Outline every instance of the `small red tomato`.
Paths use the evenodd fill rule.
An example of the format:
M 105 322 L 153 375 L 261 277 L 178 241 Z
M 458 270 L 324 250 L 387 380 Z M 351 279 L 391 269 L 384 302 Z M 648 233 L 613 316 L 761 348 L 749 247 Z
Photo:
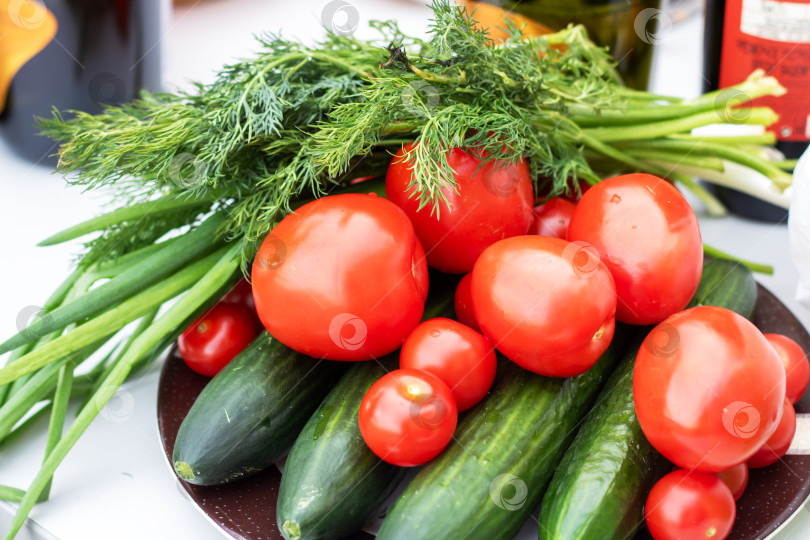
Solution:
M 400 354 L 400 367 L 404 369 L 424 370 L 435 375 L 445 382 L 451 390 L 459 411 L 465 411 L 480 401 L 488 392 L 494 380 L 496 372 L 496 356 L 493 348 L 484 336 L 464 324 L 445 318 L 432 318 L 418 325 L 405 339 Z
M 747 463 L 740 463 L 740 464 L 727 470 L 716 473 L 719 478 L 728 486 L 736 502 L 743 494 L 747 486 L 749 478 L 749 469 Z
M 566 239 L 570 220 L 576 206 L 573 202 L 560 197 L 556 197 L 534 208 L 534 220 L 529 230 L 528 234 L 553 237 L 562 239 Z
M 655 540 L 672 540 L 701 539 L 722 540 L 728 537 L 733 526 L 736 515 L 736 505 L 730 490 L 716 475 L 684 470 L 676 470 L 660 479 L 649 493 L 644 510 L 646 522 L 650 532 Z
M 576 206 L 568 231 L 568 240 L 586 242 L 595 248 L 613 276 L 618 297 L 617 320 L 631 324 L 645 325 L 654 324 L 683 309 L 689 302 L 697 289 L 701 277 L 703 260 L 703 246 L 696 216 L 686 200 L 675 187 L 663 179 L 647 174 L 629 174 L 604 180 L 589 189 Z
M 455 173 L 456 189 L 445 187 L 441 191 L 447 202 L 439 204 L 438 215 L 431 205 L 420 208 L 417 186 L 412 185 L 413 165 L 407 156 L 418 149 L 413 142 L 399 150 L 388 168 L 386 179 L 386 197 L 405 211 L 413 223 L 417 235 L 427 253 L 427 261 L 430 266 L 444 272 L 457 274 L 469 272 L 484 249 L 495 242 L 504 238 L 526 234 L 532 221 L 533 186 L 528 167 L 523 159 L 511 166 L 497 160 L 481 166 L 481 159 L 470 152 L 457 148 L 450 151 L 446 159 Z
M 804 393 L 810 381 L 810 363 L 801 347 L 793 340 L 786 336 L 778 334 L 765 334 L 765 336 L 778 354 L 784 365 L 786 373 L 786 397 L 793 404 L 797 403 Z
M 441 379 L 428 372 L 406 369 L 400 369 L 389 372 L 370 387 L 360 405 L 358 420 L 362 437 L 371 450 L 384 461 L 399 466 L 417 466 L 425 463 L 439 454 L 451 440 L 457 424 L 457 407 L 450 389 Z
M 236 304 L 246 307 L 251 314 L 257 333 L 264 329 L 257 313 L 251 285 L 245 279 L 241 279 L 221 300 L 221 302 Z
M 647 336 L 638 351 L 634 368 L 633 382 L 634 402 L 639 423 L 647 439 L 667 459 L 680 467 L 710 472 L 722 471 L 748 460 L 772 435 L 781 417 L 784 401 L 785 373 L 778 356 L 763 335 L 750 321 L 728 309 L 712 306 L 699 306 L 675 314 L 654 328 Z
M 503 240 L 487 248 L 476 263 L 472 275 L 471 291 L 476 319 L 485 335 L 500 352 L 525 369 L 545 376 L 568 377 L 583 373 L 595 363 L 611 342 L 615 326 L 616 296 L 613 280 L 607 268 L 590 247 L 555 238 L 527 235 Z
M 251 342 L 257 334 L 251 314 L 244 306 L 223 302 L 218 302 L 178 337 L 178 347 L 181 357 L 192 370 L 206 376 L 214 376 Z
M 457 320 L 462 323 L 479 332 L 481 331 L 479 326 L 475 318 L 474 311 L 472 305 L 471 289 L 470 288 L 472 277 L 471 273 L 468 273 L 460 280 L 457 286 L 454 297 L 454 307 Z
M 253 291 L 249 283 L 244 279 L 239 280 L 231 290 L 222 297 L 221 301 L 223 302 L 242 305 L 249 309 L 255 310 L 255 302 L 253 296 Z
M 340 194 L 321 198 L 307 204 L 285 217 L 263 241 L 252 266 L 252 281 L 257 310 L 264 326 L 272 336 L 287 346 L 306 355 L 333 360 L 359 361 L 378 358 L 399 348 L 404 338 L 421 320 L 428 288 L 428 271 L 423 250 L 405 213 L 395 205 L 381 197 L 369 194 Z
M 776 462 L 784 456 L 793 440 L 796 429 L 796 419 L 794 407 L 786 398 L 782 416 L 776 429 L 769 439 L 765 443 L 748 461 L 749 468 L 760 468 L 768 466 Z

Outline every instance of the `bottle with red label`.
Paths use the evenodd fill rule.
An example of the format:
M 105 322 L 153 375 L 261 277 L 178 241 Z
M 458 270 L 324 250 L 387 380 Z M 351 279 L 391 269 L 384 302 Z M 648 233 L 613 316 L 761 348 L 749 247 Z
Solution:
M 777 147 L 788 159 L 797 158 L 807 148 L 810 137 L 810 0 L 707 0 L 704 51 L 704 92 L 741 83 L 753 70 L 760 69 L 777 78 L 788 91 L 784 96 L 759 98 L 751 103 L 756 106 L 769 106 L 779 114 L 779 121 L 769 128 L 777 138 Z M 770 221 L 781 221 L 786 215 L 785 210 L 745 196 L 731 190 L 721 189 L 718 194 L 731 211 L 750 217 Z

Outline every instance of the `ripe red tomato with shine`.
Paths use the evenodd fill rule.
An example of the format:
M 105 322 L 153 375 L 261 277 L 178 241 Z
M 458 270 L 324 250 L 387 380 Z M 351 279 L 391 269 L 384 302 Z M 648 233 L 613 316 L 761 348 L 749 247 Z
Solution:
M 785 373 L 778 356 L 760 331 L 745 318 L 729 310 L 713 306 L 698 306 L 673 315 L 657 326 L 648 334 L 638 352 L 634 369 L 633 386 L 635 407 L 640 425 L 649 442 L 666 458 L 680 467 L 718 473 L 748 460 L 774 432 L 781 416 L 784 403 Z
M 796 429 L 796 417 L 794 408 L 791 402 L 786 398 L 782 416 L 774 432 L 765 443 L 748 461 L 749 468 L 760 468 L 768 466 L 776 462 L 784 456 L 793 440 Z
M 441 190 L 448 203 L 440 203 L 438 215 L 430 205 L 420 209 L 416 186 L 411 185 L 413 165 L 407 156 L 417 148 L 411 143 L 398 150 L 388 169 L 386 179 L 386 197 L 404 210 L 413 223 L 418 237 L 427 253 L 428 264 L 441 271 L 456 274 L 469 272 L 484 249 L 495 242 L 504 238 L 526 234 L 532 222 L 533 187 L 528 167 L 523 159 L 511 166 L 497 161 L 481 166 L 481 159 L 469 151 L 456 148 L 449 152 L 447 159 L 455 174 L 456 188 L 446 187 Z
M 378 196 L 369 194 L 343 194 L 321 198 L 305 205 L 283 219 L 264 240 L 253 263 L 252 280 L 257 310 L 262 322 L 271 335 L 292 349 L 317 358 L 357 361 L 380 357 L 399 348 L 404 338 L 421 320 L 428 288 L 428 274 L 423 250 L 406 215 L 394 204 Z
M 472 276 L 469 272 L 460 280 L 456 288 L 454 299 L 454 307 L 457 320 L 475 330 L 481 332 L 480 328 L 476 320 L 472 305 L 471 288 L 470 290 Z
M 362 437 L 371 450 L 384 461 L 401 467 L 421 465 L 438 455 L 451 440 L 457 424 L 457 407 L 450 389 L 441 379 L 429 372 L 407 369 L 399 369 L 386 374 L 369 388 L 360 405 L 358 420 Z
M 793 404 L 799 401 L 804 393 L 810 381 L 810 364 L 802 348 L 793 340 L 786 336 L 778 334 L 765 334 L 765 336 L 776 351 L 783 363 L 786 373 L 786 397 Z
M 476 263 L 472 275 L 471 291 L 475 316 L 484 334 L 496 348 L 508 358 L 528 370 L 545 376 L 566 377 L 582 374 L 595 363 L 611 342 L 615 328 L 616 294 L 611 274 L 591 247 L 555 238 L 528 235 L 503 240 L 487 248 Z
M 178 349 L 182 359 L 195 372 L 211 377 L 215 375 L 249 344 L 253 341 L 257 334 L 253 319 L 249 311 L 243 306 L 220 301 L 199 318 L 178 337 Z
M 715 475 L 695 471 L 677 470 L 661 478 L 653 487 L 648 496 L 645 507 L 645 518 L 650 532 L 655 540 L 671 540 L 702 539 L 721 540 L 729 536 L 736 516 L 736 505 L 728 486 Z
M 465 411 L 480 401 L 488 392 L 495 378 L 497 361 L 493 347 L 482 334 L 459 322 L 450 319 L 438 317 L 426 321 L 417 326 L 405 339 L 400 354 L 400 367 L 404 369 L 424 370 L 435 375 L 445 382 L 451 390 L 456 402 L 458 411 Z
M 568 227 L 576 205 L 571 201 L 561 197 L 556 197 L 534 208 L 534 219 L 528 233 L 536 235 L 547 236 L 563 239 L 567 238 Z
M 716 473 L 717 475 L 729 488 L 735 501 L 739 500 L 743 494 L 747 486 L 749 478 L 749 469 L 747 463 L 741 463 L 741 464 L 721 472 Z
M 577 205 L 568 229 L 568 239 L 572 241 L 584 241 L 594 246 L 614 277 L 618 297 L 617 320 L 628 323 L 642 325 L 655 324 L 684 308 L 695 294 L 702 273 L 703 253 L 701 237 L 696 216 L 686 200 L 677 189 L 663 179 L 647 174 L 629 174 L 608 179 L 598 183 L 587 191 Z

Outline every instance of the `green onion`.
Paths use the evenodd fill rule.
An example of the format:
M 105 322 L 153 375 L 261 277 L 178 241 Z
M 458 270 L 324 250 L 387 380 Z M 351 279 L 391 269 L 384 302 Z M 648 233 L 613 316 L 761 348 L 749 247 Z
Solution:
M 223 216 L 215 214 L 198 227 L 158 252 L 135 263 L 116 277 L 76 299 L 55 309 L 33 323 L 27 328 L 0 345 L 0 354 L 35 340 L 39 337 L 90 317 L 130 297 L 131 294 L 159 281 L 198 256 L 211 250 L 217 246 L 215 235 L 219 226 L 225 221 Z
M 5 538 L 11 540 L 23 525 L 28 514 L 48 484 L 55 470 L 82 434 L 123 383 L 133 365 L 144 355 L 148 354 L 166 335 L 171 333 L 200 307 L 208 296 L 208 291 L 217 290 L 232 279 L 240 265 L 240 245 L 234 244 L 223 251 L 217 252 L 220 256 L 217 263 L 206 273 L 173 305 L 135 340 L 127 351 L 116 363 L 93 398 L 81 411 L 73 423 L 46 459 L 41 469 L 26 492 L 14 517 L 9 531 Z

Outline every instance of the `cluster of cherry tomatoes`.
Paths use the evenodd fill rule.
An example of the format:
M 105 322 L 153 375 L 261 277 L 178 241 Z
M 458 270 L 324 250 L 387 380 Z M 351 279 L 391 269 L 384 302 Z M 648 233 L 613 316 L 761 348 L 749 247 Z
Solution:
M 682 311 L 697 290 L 704 261 L 696 216 L 685 199 L 669 182 L 647 174 L 631 174 L 608 179 L 586 190 L 577 202 L 560 197 L 536 206 L 529 170 L 524 161 L 482 163 L 482 156 L 474 150 L 452 149 L 447 155 L 457 186 L 443 188 L 438 205 L 423 204 L 413 180 L 413 143 L 395 154 L 386 177 L 386 197 L 359 193 L 328 196 L 306 204 L 282 220 L 263 241 L 252 266 L 253 299 L 263 328 L 288 347 L 312 357 L 344 361 L 373 361 L 400 349 L 400 368 L 382 377 L 367 392 L 359 411 L 360 430 L 370 449 L 382 459 L 400 466 L 418 466 L 438 455 L 451 439 L 460 413 L 485 397 L 496 375 L 495 350 L 527 370 L 553 378 L 574 376 L 587 371 L 610 345 L 617 321 L 637 325 L 657 325 L 639 351 L 633 381 L 638 420 L 651 444 L 682 470 L 665 477 L 653 488 L 646 509 L 651 531 L 656 538 L 671 538 L 693 526 L 718 539 L 727 534 L 734 517 L 734 501 L 747 483 L 747 466 L 764 466 L 780 458 L 792 439 L 795 422 L 792 405 L 806 388 L 810 367 L 800 347 L 783 336 L 763 336 L 749 321 L 725 309 L 705 307 Z M 429 286 L 428 266 L 443 273 L 462 275 L 455 292 L 456 319 L 422 319 Z M 181 354 L 212 328 L 211 317 L 228 303 L 223 302 L 194 324 L 181 339 Z M 233 350 L 244 347 L 255 334 L 255 326 L 242 322 L 251 330 L 233 342 Z M 745 423 L 757 413 L 756 431 Z

